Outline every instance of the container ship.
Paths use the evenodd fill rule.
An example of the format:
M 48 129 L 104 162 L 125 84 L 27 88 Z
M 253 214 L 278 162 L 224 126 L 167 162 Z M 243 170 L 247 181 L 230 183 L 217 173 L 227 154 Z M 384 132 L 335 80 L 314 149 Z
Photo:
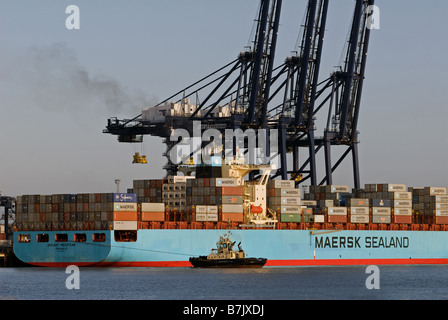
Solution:
M 192 267 L 188 258 L 205 254 L 230 229 L 234 241 L 241 242 L 247 255 L 267 258 L 266 266 L 311 266 L 409 264 L 448 264 L 448 195 L 445 187 L 408 187 L 404 184 L 365 184 L 363 190 L 341 185 L 310 186 L 299 188 L 293 180 L 270 180 L 269 175 L 272 168 L 268 165 L 249 165 L 234 162 L 218 166 L 197 166 L 195 175 L 169 176 L 165 179 L 134 180 L 132 188 L 125 193 L 104 193 L 33 195 L 17 196 L 14 238 L 14 253 L 21 260 L 30 265 L 54 267 L 64 267 L 70 265 L 108 267 Z M 252 171 L 260 172 L 260 178 L 252 181 L 244 178 Z

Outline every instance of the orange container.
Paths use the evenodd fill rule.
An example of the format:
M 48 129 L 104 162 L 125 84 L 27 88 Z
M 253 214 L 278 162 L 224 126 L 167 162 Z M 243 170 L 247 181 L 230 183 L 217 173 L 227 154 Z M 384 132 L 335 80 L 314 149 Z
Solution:
M 218 187 L 216 191 L 217 191 L 217 195 L 229 195 L 242 196 L 243 194 L 243 187 L 227 186 L 225 187 Z
M 435 223 L 438 224 L 448 224 L 448 216 L 436 216 L 435 219 Z
M 328 215 L 328 222 L 331 223 L 346 223 L 347 221 L 347 216 L 345 215 Z
M 395 215 L 394 218 L 394 222 L 397 223 L 403 223 L 408 224 L 412 223 L 412 216 L 408 215 L 410 216 L 399 215 Z
M 165 221 L 165 212 L 142 212 L 141 215 L 141 220 L 144 221 Z
M 137 219 L 137 212 L 114 212 L 113 215 L 113 220 L 116 221 L 136 221 Z
M 224 222 L 230 221 L 233 222 L 243 222 L 244 220 L 244 218 L 243 213 L 222 213 L 222 216 L 221 221 Z

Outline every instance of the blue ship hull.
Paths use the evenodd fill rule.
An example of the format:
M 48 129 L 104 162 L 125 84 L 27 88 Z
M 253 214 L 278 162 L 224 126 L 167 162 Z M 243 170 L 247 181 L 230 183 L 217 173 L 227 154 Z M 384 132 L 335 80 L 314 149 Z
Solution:
M 373 264 L 379 265 L 390 264 L 448 264 L 448 231 L 403 231 L 333 230 L 231 230 L 232 241 L 241 242 L 247 257 L 267 257 L 266 266 L 366 265 Z M 137 231 L 137 238 L 135 242 L 122 242 L 115 239 L 113 230 L 55 231 L 22 231 L 14 233 L 14 252 L 19 259 L 29 264 L 41 266 L 62 267 L 69 265 L 112 267 L 191 267 L 189 257 L 207 255 L 219 239 L 228 230 L 209 229 L 205 230 L 179 229 L 142 229 Z M 66 242 L 55 242 L 56 234 L 67 233 Z M 75 234 L 84 234 L 85 242 L 75 241 Z M 45 242 L 38 242 L 37 237 L 42 234 L 48 234 Z M 102 241 L 93 241 L 94 235 L 103 234 Z M 27 236 L 28 241 L 23 241 L 23 235 Z

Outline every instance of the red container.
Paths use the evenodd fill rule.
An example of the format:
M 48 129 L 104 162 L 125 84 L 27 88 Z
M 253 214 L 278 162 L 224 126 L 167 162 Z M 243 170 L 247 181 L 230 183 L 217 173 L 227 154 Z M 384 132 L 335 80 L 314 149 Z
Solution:
M 41 213 L 39 214 L 40 220 L 39 218 L 40 222 L 46 222 L 46 213 Z
M 244 218 L 243 213 L 222 213 L 221 221 L 224 222 L 230 221 L 231 222 L 243 222 L 244 220 Z
M 347 221 L 347 216 L 345 215 L 328 215 L 327 218 L 329 223 L 346 223 Z
M 141 215 L 141 220 L 144 221 L 165 221 L 165 212 L 142 212 Z
M 137 212 L 114 212 L 113 215 L 113 220 L 116 221 L 136 221 L 137 219 Z
M 436 216 L 435 219 L 435 223 L 438 224 L 448 224 L 448 216 Z
M 394 217 L 394 223 L 412 224 L 412 216 L 396 215 Z
M 217 195 L 228 195 L 243 196 L 243 187 L 231 187 L 227 186 L 225 187 L 217 187 Z
M 34 204 L 34 213 L 40 213 L 40 204 Z

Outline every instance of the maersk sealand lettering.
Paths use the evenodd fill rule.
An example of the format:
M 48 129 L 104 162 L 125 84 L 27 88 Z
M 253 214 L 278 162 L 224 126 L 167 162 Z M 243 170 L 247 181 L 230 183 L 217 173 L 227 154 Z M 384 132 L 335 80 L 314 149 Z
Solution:
M 349 236 L 351 237 L 316 237 L 315 240 L 315 248 L 359 248 L 361 247 L 359 243 L 360 239 L 360 237 L 353 237 Z
M 325 236 L 323 237 L 315 236 L 315 248 L 361 248 L 361 237 L 344 237 L 346 236 L 329 237 Z M 409 248 L 409 237 L 365 237 L 363 243 L 365 248 Z

